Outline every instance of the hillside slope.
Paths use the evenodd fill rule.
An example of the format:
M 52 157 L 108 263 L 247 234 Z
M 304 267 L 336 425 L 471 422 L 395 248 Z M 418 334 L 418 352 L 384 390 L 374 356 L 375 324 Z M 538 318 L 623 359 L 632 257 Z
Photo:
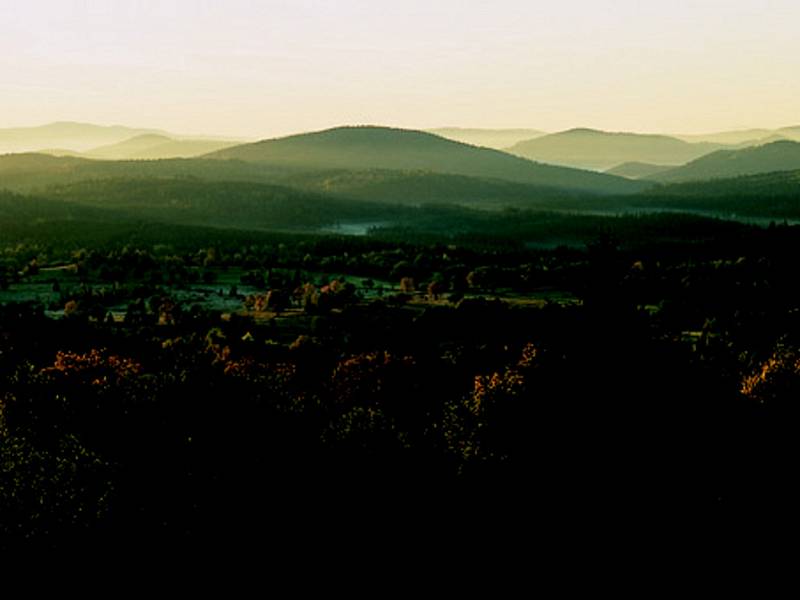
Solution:
M 501 150 L 522 141 L 532 139 L 546 135 L 546 133 L 538 130 L 530 129 L 492 129 L 470 128 L 437 128 L 426 130 L 428 132 L 449 139 L 463 143 Z
M 663 135 L 649 135 L 629 133 L 613 133 L 589 129 L 573 129 L 521 142 L 507 149 L 508 152 L 528 159 L 581 168 L 604 170 L 626 162 L 640 162 L 656 164 L 676 165 L 683 164 L 719 148 L 720 146 L 706 143 L 693 144 Z
M 241 143 L 236 141 L 232 141 L 201 139 L 177 139 L 162 135 L 146 134 L 123 141 L 119 143 L 100 147 L 85 152 L 84 156 L 91 158 L 107 160 L 147 160 L 177 158 L 188 158 L 199 156 Z
M 418 170 L 488 178 L 503 179 L 514 182 L 600 193 L 632 193 L 644 187 L 642 183 L 608 175 L 549 165 L 540 164 L 495 150 L 467 145 L 424 132 L 380 127 L 343 127 L 323 131 L 258 142 L 225 149 L 205 156 L 219 160 L 238 160 L 269 165 L 309 169 L 339 169 L 360 170 L 377 169 L 400 170 Z
M 0 129 L 0 153 L 38 151 L 43 148 L 61 148 L 74 151 L 84 151 L 100 146 L 118 143 L 136 136 L 148 134 L 161 135 L 165 132 L 151 129 L 138 129 L 120 126 L 103 126 L 86 123 L 68 122 L 58 122 L 40 126 Z
M 786 140 L 739 150 L 721 150 L 700 158 L 683 166 L 647 177 L 648 180 L 666 183 L 689 181 L 697 181 L 773 172 L 800 169 L 800 143 Z

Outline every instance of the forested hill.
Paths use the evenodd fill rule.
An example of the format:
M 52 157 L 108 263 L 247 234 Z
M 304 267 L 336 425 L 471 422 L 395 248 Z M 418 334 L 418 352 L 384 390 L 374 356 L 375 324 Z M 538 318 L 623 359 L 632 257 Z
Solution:
M 48 185 L 70 183 L 93 179 L 124 178 L 197 178 L 209 181 L 242 181 L 258 183 L 275 183 L 284 177 L 298 171 L 284 167 L 277 168 L 240 161 L 223 161 L 197 158 L 183 159 L 103 161 L 72 157 L 59 157 L 42 154 L 29 153 L 0 155 L 0 188 L 24 191 L 40 189 Z
M 585 196 L 590 201 L 600 197 L 589 192 L 493 179 L 416 170 L 410 171 L 376 169 L 364 170 L 331 169 L 311 170 L 294 167 L 267 165 L 234 160 L 180 159 L 145 161 L 96 161 L 70 157 L 56 157 L 40 154 L 0 155 L 0 187 L 28 193 L 41 192 L 49 185 L 72 184 L 88 180 L 119 179 L 131 178 L 140 179 L 189 179 L 254 183 L 286 186 L 341 197 L 402 204 L 443 203 L 478 205 L 536 207 L 541 205 L 556 209 L 562 200 Z
M 244 182 L 212 182 L 193 179 L 143 179 L 124 178 L 116 179 L 91 180 L 49 187 L 43 191 L 48 199 L 61 200 L 77 206 L 108 210 L 121 217 L 172 223 L 247 229 L 309 229 L 334 224 L 340 221 L 367 221 L 394 218 L 403 213 L 401 208 L 387 205 L 332 197 L 312 192 L 278 186 Z
M 645 188 L 646 184 L 608 175 L 537 163 L 499 151 L 471 146 L 420 131 L 365 126 L 361 127 L 345 127 L 240 145 L 209 154 L 207 158 L 222 159 L 234 159 L 270 165 L 312 169 L 354 169 L 424 170 L 443 173 L 502 179 L 515 182 L 608 194 L 634 193 Z
M 680 165 L 718 149 L 719 145 L 707 143 L 689 143 L 669 136 L 629 133 L 610 132 L 581 128 L 556 133 L 521 142 L 507 149 L 510 153 L 533 160 L 581 168 L 600 169 L 608 169 L 619 164 L 632 161 L 668 165 Z
M 800 170 L 761 174 L 701 182 L 687 182 L 656 187 L 644 194 L 633 197 L 631 205 L 658 207 L 690 211 L 717 212 L 724 216 L 740 216 L 796 219 L 800 217 Z
M 763 145 L 737 150 L 721 150 L 702 157 L 678 168 L 649 176 L 648 180 L 666 183 L 693 181 L 738 177 L 738 176 L 800 169 L 800 142 L 784 140 Z
M 46 148 L 63 148 L 80 151 L 84 151 L 98 146 L 117 143 L 135 136 L 149 134 L 161 135 L 165 132 L 152 129 L 141 129 L 119 126 L 104 126 L 87 123 L 67 122 L 56 122 L 40 126 L 32 127 L 4 128 L 0 130 L 0 153 L 37 151 Z
M 376 170 L 362 171 L 342 170 L 307 172 L 294 176 L 286 176 L 282 181 L 285 185 L 343 197 L 399 204 L 412 204 L 441 203 L 485 207 L 509 206 L 533 208 L 557 208 L 565 201 L 577 198 L 584 198 L 589 202 L 602 202 L 602 198 L 589 193 L 558 188 L 511 182 L 506 180 L 472 177 L 423 171 Z

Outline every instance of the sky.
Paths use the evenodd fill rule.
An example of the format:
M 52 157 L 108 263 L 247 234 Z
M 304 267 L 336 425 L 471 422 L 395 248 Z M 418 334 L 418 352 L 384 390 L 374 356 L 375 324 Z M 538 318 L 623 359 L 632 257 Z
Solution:
M 445 126 L 482 127 L 526 127 L 554 131 L 580 126 L 619 131 L 691 133 L 800 124 L 800 2 L 796 0 L 498 0 L 30 0 L 11 2 L 0 3 L 0 127 L 28 126 L 63 120 L 160 128 L 176 132 L 258 138 L 349 124 L 380 124 L 413 128 Z

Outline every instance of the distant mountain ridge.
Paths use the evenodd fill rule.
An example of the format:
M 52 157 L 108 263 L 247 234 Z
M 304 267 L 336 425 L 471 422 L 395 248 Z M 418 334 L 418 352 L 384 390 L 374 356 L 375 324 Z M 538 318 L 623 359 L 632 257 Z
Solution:
M 468 144 L 501 150 L 522 141 L 532 139 L 546 135 L 546 132 L 533 129 L 526 129 L 520 128 L 506 129 L 467 128 L 449 127 L 424 130 L 428 132 L 452 140 Z
M 744 145 L 742 144 L 750 145 L 758 143 L 763 143 L 767 140 L 776 136 L 789 139 L 796 141 L 800 141 L 800 126 L 791 126 L 775 129 L 757 128 L 702 134 L 670 134 L 674 137 L 689 142 L 708 142 L 731 146 Z
M 635 162 L 656 164 L 679 165 L 718 149 L 719 145 L 705 143 L 693 144 L 664 135 L 617 132 L 609 132 L 584 128 L 577 128 L 540 137 L 518 143 L 506 149 L 510 153 L 533 160 L 579 168 L 605 170 L 626 162 Z
M 172 158 L 189 158 L 205 154 L 242 143 L 237 141 L 231 141 L 200 139 L 177 139 L 163 135 L 153 134 L 144 134 L 115 144 L 95 148 L 83 153 L 84 157 L 108 160 L 165 159 Z
M 782 140 L 763 145 L 736 150 L 721 150 L 705 156 L 680 167 L 649 176 L 647 180 L 665 183 L 718 179 L 765 173 L 800 169 L 800 143 L 786 140 Z
M 132 128 L 123 126 L 104 126 L 87 123 L 69 122 L 56 122 L 40 126 L 0 129 L 0 153 L 13 153 L 37 151 L 44 148 L 61 148 L 74 151 L 85 151 L 95 147 L 122 142 L 127 139 L 142 135 L 167 135 L 163 131 L 155 129 Z
M 421 131 L 371 126 L 344 127 L 268 140 L 233 147 L 209 154 L 207 158 L 222 160 L 235 160 L 279 166 L 309 169 L 343 169 L 360 170 L 377 169 L 400 170 L 423 170 L 435 172 L 498 179 L 535 185 L 603 193 L 632 193 L 645 187 L 640 183 L 609 175 L 537 163 L 496 150 L 471 146 Z
M 177 135 L 157 129 L 134 128 L 123 126 L 105 126 L 88 123 L 70 122 L 65 121 L 39 126 L 0 129 L 0 154 L 13 153 L 43 152 L 61 156 L 68 155 L 85 155 L 89 157 L 109 159 L 190 157 L 207 153 L 231 145 L 239 144 L 243 141 L 215 136 Z

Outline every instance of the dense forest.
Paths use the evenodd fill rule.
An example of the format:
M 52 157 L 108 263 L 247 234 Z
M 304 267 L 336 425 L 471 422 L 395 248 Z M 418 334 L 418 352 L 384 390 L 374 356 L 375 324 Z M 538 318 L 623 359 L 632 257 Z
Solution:
M 24 239 L 3 248 L 0 276 L 0 442 L 3 545 L 94 542 L 195 544 L 254 531 L 288 536 L 290 528 L 387 527 L 470 513 L 469 502 L 480 502 L 486 519 L 496 510 L 513 519 L 540 514 L 636 514 L 669 506 L 697 510 L 745 507 L 793 499 L 793 488 L 782 474 L 793 454 L 794 399 L 800 384 L 800 307 L 794 289 L 794 251 L 800 238 L 797 227 L 757 228 L 722 224 L 701 244 L 696 237 L 713 222 L 668 215 L 659 228 L 684 232 L 665 243 L 653 234 L 649 244 L 622 244 L 612 225 L 591 235 L 583 246 L 542 248 L 469 237 L 444 242 L 252 232 L 164 226 L 159 230 L 120 228 L 105 238 L 58 235 Z M 237 310 L 220 311 L 185 299 L 186 289 L 204 285 L 236 303 Z M 38 281 L 50 291 L 51 302 L 13 299 Z M 642 237 L 654 232 L 641 222 L 634 227 Z

